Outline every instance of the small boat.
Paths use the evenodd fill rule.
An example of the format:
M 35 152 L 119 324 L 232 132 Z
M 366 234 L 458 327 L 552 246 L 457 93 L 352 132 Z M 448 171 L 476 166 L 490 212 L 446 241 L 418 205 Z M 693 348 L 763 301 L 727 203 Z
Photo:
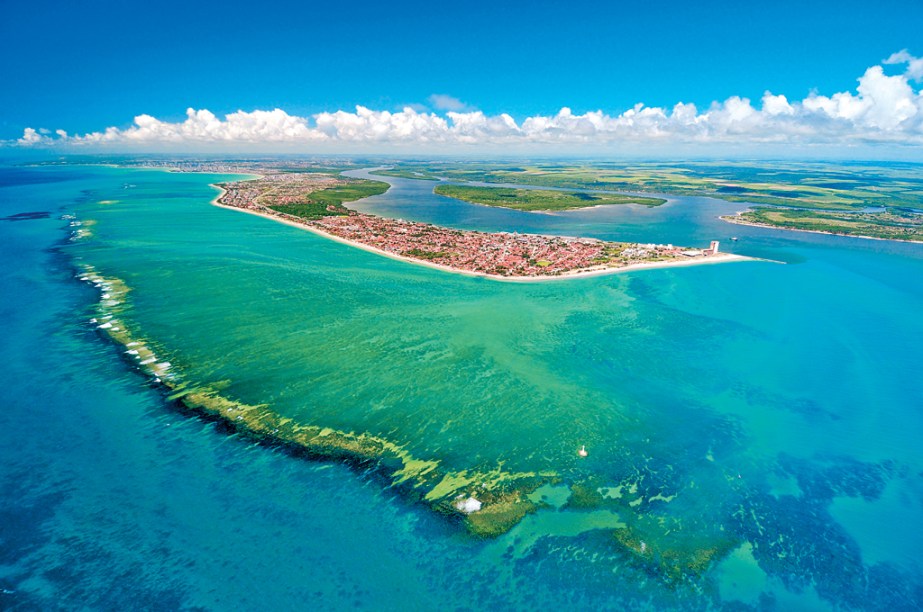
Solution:
M 736 242 L 737 240 L 738 242 L 738 237 L 732 237 L 731 240 Z

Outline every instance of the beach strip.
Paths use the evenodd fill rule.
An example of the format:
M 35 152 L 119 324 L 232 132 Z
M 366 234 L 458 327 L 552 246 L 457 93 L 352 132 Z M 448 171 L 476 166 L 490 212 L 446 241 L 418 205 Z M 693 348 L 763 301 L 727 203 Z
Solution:
M 602 265 L 566 270 L 556 274 L 532 275 L 504 275 L 455 267 L 390 251 L 358 240 L 349 239 L 324 230 L 323 226 L 315 221 L 295 219 L 255 207 L 228 206 L 220 201 L 227 191 L 220 185 L 212 185 L 220 190 L 218 194 L 210 203 L 215 206 L 246 213 L 265 218 L 307 231 L 331 240 L 396 260 L 452 273 L 475 277 L 480 277 L 503 282 L 544 282 L 566 280 L 622 273 L 641 270 L 748 261 L 757 261 L 749 257 L 728 253 L 719 253 L 690 257 L 676 257 L 668 260 L 642 261 L 615 266 L 611 265 Z M 572 241 L 580 239 L 559 237 L 546 238 Z M 488 236 L 494 235 L 480 232 L 467 232 L 473 234 Z M 373 218 L 373 215 L 355 215 L 367 219 Z M 497 239 L 508 235 L 499 234 Z

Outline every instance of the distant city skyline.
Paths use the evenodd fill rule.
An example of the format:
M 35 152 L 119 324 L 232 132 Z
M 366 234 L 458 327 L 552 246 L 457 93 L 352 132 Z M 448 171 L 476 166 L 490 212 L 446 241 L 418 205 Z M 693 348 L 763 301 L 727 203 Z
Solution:
M 689 153 L 789 154 L 919 158 L 923 135 L 923 41 L 917 25 L 923 21 L 923 3 L 884 1 L 871 13 L 864 2 L 800 3 L 785 1 L 763 6 L 665 2 L 655 6 L 529 3 L 510 3 L 500 7 L 468 3 L 454 13 L 437 12 L 428 4 L 351 5 L 348 9 L 295 3 L 263 3 L 258 10 L 230 5 L 163 3 L 152 9 L 103 1 L 85 6 L 42 1 L 0 8 L 0 50 L 8 60 L 0 65 L 3 82 L 15 84 L 0 91 L 0 138 L 10 149 L 53 147 L 70 151 L 235 151 L 347 153 L 475 153 L 479 151 L 562 154 Z

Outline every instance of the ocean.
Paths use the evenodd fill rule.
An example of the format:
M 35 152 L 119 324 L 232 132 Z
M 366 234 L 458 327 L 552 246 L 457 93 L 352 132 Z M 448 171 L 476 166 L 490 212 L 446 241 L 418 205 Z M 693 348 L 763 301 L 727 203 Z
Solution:
M 717 238 L 724 249 L 768 260 L 637 272 L 545 283 L 508 283 L 453 274 L 389 259 L 269 220 L 211 206 L 215 183 L 233 176 L 87 166 L 0 166 L 0 235 L 2 306 L 0 453 L 0 609 L 438 609 L 572 607 L 604 609 L 916 609 L 923 605 L 923 453 L 923 377 L 919 376 L 923 329 L 923 246 L 730 225 L 716 218 L 746 207 L 703 197 L 671 197 L 662 207 L 617 206 L 545 215 L 482 207 L 433 195 L 431 182 L 388 178 L 392 190 L 353 205 L 366 212 L 468 229 L 531 232 L 701 246 Z M 78 279 L 88 267 L 129 287 L 117 318 L 169 365 L 176 385 L 251 405 L 310 428 L 367 435 L 386 442 L 447 478 L 487 484 L 513 478 L 532 484 L 527 493 L 538 508 L 498 538 L 478 538 L 427 501 L 424 486 L 372 461 L 305 456 L 186 410 L 98 328 L 101 291 Z

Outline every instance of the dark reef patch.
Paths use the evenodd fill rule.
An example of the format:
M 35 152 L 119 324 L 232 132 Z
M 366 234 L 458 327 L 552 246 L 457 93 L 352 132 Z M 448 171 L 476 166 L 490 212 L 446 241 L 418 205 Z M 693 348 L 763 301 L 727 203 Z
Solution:
M 784 454 L 779 456 L 779 465 L 787 473 L 795 477 L 806 498 L 819 502 L 826 502 L 836 497 L 860 497 L 869 502 L 879 498 L 887 483 L 895 475 L 896 467 L 891 461 L 880 464 L 864 463 L 848 457 L 831 458 L 825 461 L 818 460 L 814 463 L 827 464 L 820 467 L 806 467 L 802 461 Z
M 18 213 L 4 217 L 0 217 L 0 221 L 6 221 L 10 222 L 34 220 L 42 219 L 46 219 L 50 217 L 50 213 L 46 211 L 38 211 L 34 212 L 26 212 Z

